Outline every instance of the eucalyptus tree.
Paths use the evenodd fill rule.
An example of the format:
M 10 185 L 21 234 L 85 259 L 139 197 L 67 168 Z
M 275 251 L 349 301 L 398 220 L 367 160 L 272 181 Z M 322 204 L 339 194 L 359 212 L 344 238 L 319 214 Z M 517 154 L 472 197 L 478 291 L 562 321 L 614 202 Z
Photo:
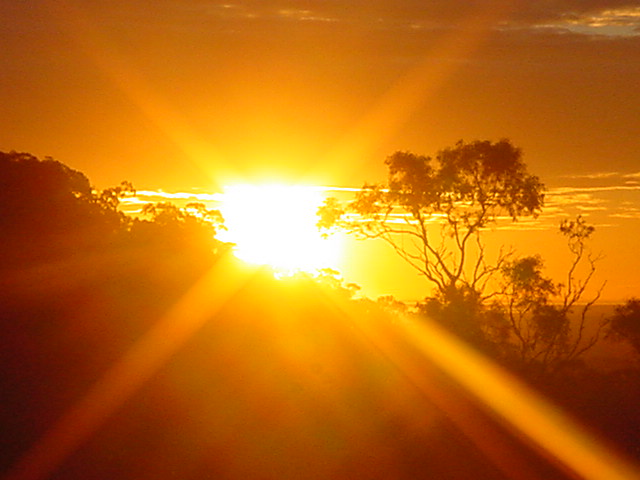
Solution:
M 566 240 L 569 253 L 569 264 L 564 282 L 556 282 L 544 276 L 543 261 L 540 256 L 530 256 L 506 261 L 501 269 L 502 287 L 499 293 L 494 299 L 494 311 L 499 310 L 503 313 L 512 338 L 516 361 L 529 371 L 538 374 L 552 374 L 571 363 L 595 345 L 608 322 L 604 320 L 589 322 L 588 312 L 601 296 L 605 283 L 598 287 L 590 298 L 585 298 L 588 288 L 592 282 L 599 256 L 593 254 L 588 243 L 595 228 L 587 223 L 581 215 L 575 220 L 564 219 L 560 225 L 560 232 Z
M 330 197 L 319 210 L 319 226 L 326 231 L 336 228 L 341 228 L 362 238 L 379 238 L 389 244 L 398 255 L 432 284 L 438 297 L 445 299 L 457 296 L 463 291 L 482 297 L 489 282 L 509 256 L 509 251 L 500 250 L 492 262 L 488 260 L 484 232 L 501 220 L 517 221 L 521 217 L 538 215 L 542 208 L 544 199 L 544 186 L 536 176 L 529 174 L 520 150 L 504 139 L 494 143 L 489 141 L 458 142 L 452 147 L 441 150 L 433 157 L 398 151 L 387 158 L 388 178 L 385 184 L 365 184 L 352 201 L 342 202 Z

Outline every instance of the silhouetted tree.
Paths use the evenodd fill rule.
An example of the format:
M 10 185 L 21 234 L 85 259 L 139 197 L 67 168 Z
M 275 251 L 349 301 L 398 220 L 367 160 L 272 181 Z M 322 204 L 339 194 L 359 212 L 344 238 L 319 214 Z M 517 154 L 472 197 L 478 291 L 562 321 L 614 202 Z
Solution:
M 487 141 L 459 142 L 453 147 L 442 150 L 433 158 L 406 152 L 396 152 L 385 160 L 389 172 L 387 184 L 364 185 L 353 201 L 343 204 L 330 197 L 319 210 L 319 226 L 325 230 L 340 227 L 362 238 L 380 238 L 389 244 L 398 255 L 432 283 L 444 303 L 464 292 L 482 295 L 489 281 L 509 255 L 502 251 L 494 262 L 487 262 L 482 232 L 506 214 L 514 222 L 520 217 L 538 214 L 543 204 L 543 186 L 538 178 L 528 173 L 520 151 L 506 139 L 495 143 Z
M 636 353 L 640 356 L 640 299 L 634 297 L 628 300 L 622 305 L 618 305 L 615 309 L 614 313 L 610 318 L 610 330 L 607 334 L 615 339 L 627 341 L 634 349 Z
M 88 179 L 84 174 L 48 157 L 42 161 L 28 153 L 0 153 L 0 248 L 0 268 L 18 267 L 27 264 L 44 262 L 67 255 L 90 250 L 98 251 L 113 247 L 169 248 L 184 255 L 214 255 L 226 249 L 226 245 L 215 239 L 215 235 L 224 225 L 219 210 L 208 210 L 202 203 L 191 203 L 182 209 L 169 203 L 148 204 L 143 207 L 142 218 L 134 219 L 119 211 L 121 200 L 136 193 L 131 182 L 123 182 L 117 186 L 99 191 L 92 188 Z
M 0 468 L 3 472 L 50 428 L 53 422 L 142 335 L 153 325 L 157 324 L 217 259 L 215 250 L 222 244 L 213 238 L 221 222 L 220 215 L 198 203 L 183 209 L 165 205 L 144 207 L 148 220 L 130 218 L 119 211 L 122 199 L 136 193 L 129 182 L 100 191 L 94 189 L 84 174 L 50 158 L 40 160 L 29 153 L 0 153 L 0 333 L 0 425 Z M 152 234 L 138 236 L 145 227 Z M 218 286 L 212 282 L 212 291 Z
M 515 342 L 515 348 L 518 361 L 529 370 L 535 370 L 541 374 L 553 373 L 578 358 L 596 344 L 606 323 L 601 322 L 595 326 L 595 331 L 586 337 L 587 313 L 600 296 L 605 284 L 600 286 L 589 301 L 580 304 L 595 271 L 598 258 L 593 256 L 587 245 L 587 241 L 595 229 L 579 215 L 575 221 L 563 220 L 559 230 L 566 239 L 572 258 L 567 274 L 566 283 L 557 283 L 543 274 L 543 259 L 539 256 L 531 256 L 507 261 L 501 266 L 502 288 L 494 302 L 494 308 L 503 310 Z M 587 274 L 580 278 L 577 273 L 581 264 L 587 262 Z
M 392 295 L 385 295 L 379 296 L 376 300 L 376 305 L 383 309 L 383 310 L 391 313 L 395 315 L 402 315 L 407 314 L 409 310 L 409 306 L 405 303 L 397 299 Z
M 438 322 L 457 335 L 483 350 L 495 353 L 496 348 L 504 346 L 508 339 L 507 328 L 504 317 L 500 312 L 496 313 L 493 309 L 487 306 L 479 294 L 473 289 L 466 287 L 448 290 L 445 295 L 438 292 L 433 296 L 426 299 L 418 304 L 418 312 Z
M 222 214 L 217 210 L 210 210 L 202 203 L 189 203 L 182 209 L 168 202 L 146 204 L 142 210 L 142 215 L 149 218 L 155 223 L 161 226 L 178 226 L 184 228 L 188 228 L 192 225 L 205 225 L 209 226 L 214 234 L 221 229 L 224 228 Z
M 82 174 L 50 158 L 41 161 L 29 154 L 13 152 L 7 153 L 0 152 L 0 227 L 5 234 L 14 232 L 45 233 L 64 231 L 77 225 L 88 213 L 92 197 L 91 187 L 87 178 Z
M 194 250 L 203 255 L 216 254 L 228 249 L 229 245 L 219 241 L 215 237 L 219 230 L 224 228 L 224 221 L 219 211 L 207 209 L 203 203 L 189 203 L 184 208 L 180 208 L 168 202 L 150 203 L 143 206 L 140 218 L 136 219 L 131 226 L 131 234 L 135 242 L 146 244 L 152 244 L 165 249 L 195 253 Z
M 396 253 L 430 281 L 435 288 L 433 294 L 418 305 L 418 310 L 441 323 L 460 336 L 505 358 L 517 358 L 520 364 L 544 373 L 554 371 L 576 359 L 597 343 L 603 324 L 599 325 L 593 335 L 585 336 L 587 312 L 601 295 L 602 285 L 592 299 L 578 307 L 593 276 L 597 259 L 586 245 L 594 229 L 581 218 L 561 222 L 560 231 L 566 239 L 572 257 L 564 283 L 557 283 L 543 275 L 543 260 L 538 256 L 514 259 L 514 251 L 501 249 L 491 262 L 487 258 L 483 234 L 503 216 L 515 221 L 522 217 L 538 215 L 544 205 L 543 185 L 538 178 L 528 173 L 519 150 L 505 139 L 495 143 L 487 141 L 459 142 L 453 147 L 442 150 L 433 158 L 399 151 L 385 159 L 390 173 L 386 184 L 365 185 L 352 201 L 344 203 L 330 197 L 319 210 L 319 227 L 329 232 L 334 228 L 341 228 L 362 238 L 379 238 L 387 242 Z M 585 267 L 586 275 L 578 275 Z
M 94 191 L 85 175 L 51 158 L 40 160 L 31 154 L 14 152 L 0 152 L 0 225 L 2 249 L 0 266 L 17 265 L 25 262 L 40 261 L 72 252 L 80 248 L 102 245 L 112 240 L 114 236 L 127 228 L 130 219 L 117 210 L 119 199 L 133 192 L 133 187 L 125 182 L 117 187 L 99 192 Z

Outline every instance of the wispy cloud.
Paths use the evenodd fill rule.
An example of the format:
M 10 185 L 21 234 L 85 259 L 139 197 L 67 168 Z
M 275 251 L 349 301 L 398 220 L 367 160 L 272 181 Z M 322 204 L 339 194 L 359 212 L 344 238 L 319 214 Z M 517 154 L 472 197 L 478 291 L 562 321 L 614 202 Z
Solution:
M 640 185 L 625 184 L 628 180 L 640 178 L 640 173 L 601 172 L 568 176 L 564 179 L 574 179 L 585 186 L 568 185 L 551 188 L 546 192 L 545 207 L 538 218 L 526 217 L 514 223 L 508 218 L 499 219 L 495 229 L 502 231 L 536 231 L 557 229 L 559 221 L 564 218 L 573 217 L 579 214 L 590 218 L 593 223 L 600 227 L 606 225 L 615 226 L 615 220 L 640 219 Z M 168 201 L 182 207 L 191 202 L 202 202 L 209 208 L 218 208 L 224 197 L 224 193 L 194 192 L 170 192 L 150 190 L 140 190 L 136 196 L 123 201 L 123 211 L 133 214 L 139 213 L 143 204 Z M 352 199 L 355 193 L 362 191 L 362 187 L 338 186 L 319 186 L 308 186 L 317 190 L 327 197 L 333 196 L 346 201 Z M 391 222 L 399 224 L 406 224 L 408 215 L 395 211 L 391 216 Z
M 640 219 L 640 202 L 623 201 L 619 203 L 617 210 L 611 214 L 612 217 L 626 219 Z
M 640 191 L 640 185 L 610 185 L 608 186 L 598 186 L 576 187 L 572 186 L 568 187 L 559 187 L 550 189 L 547 195 L 564 195 L 573 193 L 596 192 L 626 191 Z
M 188 203 L 203 203 L 209 208 L 216 208 L 222 199 L 222 193 L 190 192 L 167 192 L 160 190 L 138 190 L 135 196 L 128 197 L 121 199 L 121 210 L 125 213 L 131 215 L 137 215 L 141 213 L 143 206 L 150 203 L 169 202 L 174 204 L 181 208 L 185 207 Z
M 618 36 L 631 36 L 640 35 L 640 8 L 635 1 L 613 0 L 550 0 L 543 2 L 520 0 L 508 4 L 498 1 L 470 2 L 466 0 L 359 0 L 231 0 L 225 1 L 205 0 L 193 1 L 158 0 L 154 6 L 160 17 L 165 16 L 169 22 L 191 21 L 195 18 L 199 24 L 203 18 L 226 22 L 248 22 L 265 21 L 277 26 L 278 22 L 355 25 L 383 31 L 398 30 L 424 32 L 441 29 L 460 28 L 470 19 L 482 14 L 494 18 L 486 27 L 503 30 L 520 29 L 535 31 L 544 30 L 557 30 L 565 33 Z M 129 0 L 127 8 L 115 6 L 108 11 L 120 10 L 123 16 L 135 9 L 144 12 L 148 10 L 147 2 L 142 0 Z
M 569 180 L 575 180 L 581 182 L 588 182 L 593 181 L 598 182 L 602 186 L 591 186 L 592 192 L 595 189 L 625 190 L 636 190 L 640 185 L 640 172 L 625 173 L 623 172 L 595 172 L 591 173 L 567 175 L 563 175 L 561 178 Z
M 220 3 L 186 4 L 186 8 L 195 9 L 206 15 L 223 20 L 282 20 L 308 22 L 338 22 L 342 18 L 327 13 L 321 8 L 322 4 L 317 2 L 282 2 L 266 1 L 258 2 L 245 0 L 240 1 Z
M 604 4 L 608 2 L 583 2 L 583 8 L 562 10 L 558 9 L 554 18 L 541 23 L 534 24 L 534 27 L 546 29 L 561 30 L 578 34 L 601 36 L 614 36 L 627 37 L 640 36 L 640 7 L 631 5 L 625 5 L 609 8 L 603 4 L 598 9 L 596 3 Z
M 569 178 L 587 185 L 575 186 L 565 186 L 553 188 L 547 192 L 546 200 L 545 217 L 550 214 L 549 210 L 553 209 L 556 218 L 574 214 L 592 215 L 594 222 L 599 226 L 612 223 L 606 219 L 640 219 L 640 185 L 635 183 L 635 179 L 640 177 L 639 173 L 601 172 L 587 174 L 567 176 L 563 178 Z
M 636 34 L 640 33 L 638 29 L 640 26 L 640 7 L 625 7 L 621 8 L 607 9 L 591 14 L 586 14 L 569 21 L 570 24 L 594 28 L 614 27 L 623 28 L 628 27 L 635 31 Z
M 317 22 L 334 23 L 340 21 L 340 19 L 334 16 L 322 15 L 309 9 L 287 8 L 277 10 L 278 16 L 284 19 L 306 22 Z
M 616 218 L 627 219 L 640 219 L 640 211 L 629 211 L 625 212 L 621 212 L 613 213 L 609 216 Z
M 591 192 L 583 192 L 567 189 L 558 189 L 554 192 L 547 194 L 546 199 L 547 210 L 550 207 L 554 207 L 558 210 L 566 212 L 567 208 L 575 208 L 581 211 L 585 211 L 588 209 L 594 210 L 605 209 L 604 204 L 606 203 L 603 199 L 595 197 Z
M 160 190 L 158 191 L 142 190 L 136 192 L 136 197 L 145 201 L 155 201 L 156 199 L 165 200 L 182 200 L 206 202 L 220 201 L 222 193 L 208 193 L 186 192 L 165 192 Z
M 593 172 L 595 173 L 579 174 L 563 175 L 562 178 L 571 179 L 606 179 L 620 177 L 624 175 L 619 172 Z

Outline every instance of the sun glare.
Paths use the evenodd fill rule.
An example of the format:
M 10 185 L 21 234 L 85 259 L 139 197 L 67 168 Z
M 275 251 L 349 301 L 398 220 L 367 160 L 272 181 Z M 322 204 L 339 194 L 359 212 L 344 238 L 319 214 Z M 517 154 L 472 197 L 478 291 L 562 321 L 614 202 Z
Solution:
M 311 272 L 323 268 L 337 268 L 341 254 L 341 241 L 337 236 L 322 238 L 316 226 L 317 220 L 316 211 L 324 199 L 321 188 L 306 186 L 240 184 L 225 187 L 220 208 L 227 229 L 221 239 L 235 244 L 234 251 L 237 257 L 252 264 L 269 265 L 280 273 L 291 273 L 300 271 Z

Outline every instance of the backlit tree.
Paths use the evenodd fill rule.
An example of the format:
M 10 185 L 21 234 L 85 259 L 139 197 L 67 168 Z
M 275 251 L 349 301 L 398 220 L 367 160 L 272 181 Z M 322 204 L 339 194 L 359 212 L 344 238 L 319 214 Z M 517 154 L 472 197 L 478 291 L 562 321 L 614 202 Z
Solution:
M 397 152 L 387 158 L 388 178 L 385 184 L 365 184 L 352 201 L 343 204 L 334 198 L 328 199 L 319 211 L 319 226 L 327 231 L 338 226 L 362 238 L 380 238 L 389 244 L 399 256 L 433 284 L 437 296 L 444 300 L 457 296 L 463 291 L 482 296 L 490 280 L 509 256 L 509 252 L 501 251 L 496 259 L 490 262 L 487 258 L 483 232 L 504 217 L 514 222 L 523 216 L 537 216 L 543 205 L 543 185 L 538 178 L 528 173 L 520 151 L 506 139 L 493 143 L 489 141 L 460 142 L 437 153 L 434 158 L 407 152 Z

